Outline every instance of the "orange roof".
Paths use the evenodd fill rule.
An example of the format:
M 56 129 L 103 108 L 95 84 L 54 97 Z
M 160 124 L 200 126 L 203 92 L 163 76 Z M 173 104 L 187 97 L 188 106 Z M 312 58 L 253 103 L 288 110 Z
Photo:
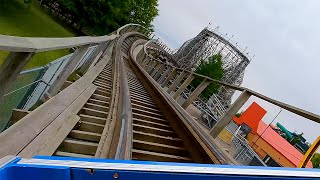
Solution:
M 233 119 L 237 124 L 241 125 L 242 123 L 246 123 L 250 128 L 251 126 L 251 131 L 254 133 L 256 133 L 258 128 L 258 125 L 261 120 L 266 113 L 266 110 L 265 110 L 255 102 L 253 102 L 248 108 L 246 111 L 244 111 L 240 117 L 241 118 L 234 117 Z
M 269 126 L 262 121 L 260 121 L 258 127 L 257 134 L 276 150 L 283 155 L 291 162 L 297 167 L 298 167 L 303 158 L 304 155 L 293 146 L 286 140 L 282 137 L 275 131 Z M 309 161 L 307 165 L 307 167 L 311 168 L 313 167 L 311 162 Z
M 241 125 L 243 122 L 247 124 L 252 130 L 250 131 L 254 134 L 256 134 L 259 136 L 264 140 L 271 146 L 297 167 L 303 159 L 304 155 L 300 152 L 294 147 L 286 140 L 282 137 L 275 131 L 261 120 L 266 113 L 266 111 L 260 106 L 255 102 L 253 102 L 248 108 L 240 117 L 241 118 L 234 117 L 233 119 L 237 124 Z M 313 168 L 311 167 L 313 167 L 311 162 L 309 161 L 307 165 L 307 167 Z

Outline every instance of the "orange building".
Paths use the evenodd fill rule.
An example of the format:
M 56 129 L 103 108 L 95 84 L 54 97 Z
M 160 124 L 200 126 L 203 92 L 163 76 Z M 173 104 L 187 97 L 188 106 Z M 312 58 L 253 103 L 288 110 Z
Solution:
M 298 167 L 303 158 L 304 155 L 300 152 L 286 140 L 282 137 L 275 131 L 269 126 L 265 124 L 262 120 L 263 116 L 266 114 L 266 110 L 265 110 L 254 101 L 248 108 L 239 118 L 235 117 L 233 119 L 238 125 L 242 125 L 251 128 L 250 132 L 247 136 L 247 141 L 248 139 L 250 145 L 266 164 L 270 166 L 296 167 Z M 307 166 L 308 167 L 312 168 L 312 164 L 310 161 Z

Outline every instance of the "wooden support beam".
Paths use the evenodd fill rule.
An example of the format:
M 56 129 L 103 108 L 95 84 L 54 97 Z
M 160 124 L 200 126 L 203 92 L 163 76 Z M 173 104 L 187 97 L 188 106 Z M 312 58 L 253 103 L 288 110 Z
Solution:
M 145 56 L 147 57 L 142 61 L 142 65 L 140 65 L 144 68 L 142 69 L 146 69 L 147 64 L 151 61 L 151 58 L 149 56 Z
M 194 90 L 188 98 L 182 105 L 183 108 L 186 109 L 200 94 L 200 93 L 212 82 L 207 79 L 204 79 L 202 83 Z
M 83 75 L 89 68 L 93 62 L 97 57 L 99 58 L 102 54 L 101 52 L 105 49 L 106 45 L 106 42 L 101 42 L 96 48 L 90 57 L 87 61 L 85 61 L 80 70 L 80 71 Z
M 179 88 L 174 94 L 173 97 L 175 100 L 179 100 L 178 99 L 183 91 L 187 88 L 187 86 L 191 83 L 195 76 L 192 74 L 191 73 L 188 77 Z
M 160 78 L 161 74 L 161 72 L 162 74 L 166 67 L 166 64 L 162 64 L 162 65 L 159 69 L 157 73 L 155 74 L 154 78 L 156 81 Z
M 11 52 L 0 67 L 0 85 L 1 83 L 0 90 L 0 101 L 2 101 L 3 97 L 8 90 L 8 89 L 14 82 L 27 63 L 31 60 L 35 53 L 31 52 Z
M 176 86 L 179 85 L 182 80 L 185 76 L 186 75 L 185 71 L 182 71 L 179 75 L 173 82 L 170 86 L 167 91 L 168 94 L 171 94 L 172 91 L 175 90 Z
M 173 67 L 171 72 L 161 85 L 162 88 L 164 88 L 168 83 L 171 79 L 177 75 L 177 70 L 174 68 Z
M 162 65 L 160 62 L 157 62 L 156 65 L 151 73 L 150 72 L 151 77 L 154 77 Z
M 230 122 L 235 115 L 239 110 L 247 101 L 250 98 L 251 94 L 247 91 L 246 90 L 241 93 L 241 94 L 231 106 L 227 111 L 223 117 L 214 125 L 210 131 L 210 135 L 214 138 L 216 138 L 219 134 Z
M 167 69 L 162 75 L 157 82 L 160 84 L 162 84 L 162 83 L 166 78 L 169 74 L 170 72 L 171 74 L 172 68 L 173 67 L 166 65 L 164 65 L 168 68 Z
M 67 63 L 64 68 L 60 73 L 56 79 L 50 87 L 50 88 L 48 91 L 48 93 L 52 96 L 56 95 L 59 91 L 68 78 L 71 74 L 77 65 L 78 63 L 83 57 L 88 50 L 90 46 L 91 45 L 84 45 L 77 49 L 73 54 L 70 59 Z
M 148 63 L 146 71 L 149 73 L 147 74 L 150 74 L 153 68 L 156 66 L 157 62 L 158 61 L 152 60 Z
M 98 146 L 98 143 L 96 143 L 85 141 L 79 141 L 71 139 L 66 139 L 68 140 L 64 140 L 61 147 L 61 151 L 66 152 L 77 153 L 77 154 L 94 155 Z

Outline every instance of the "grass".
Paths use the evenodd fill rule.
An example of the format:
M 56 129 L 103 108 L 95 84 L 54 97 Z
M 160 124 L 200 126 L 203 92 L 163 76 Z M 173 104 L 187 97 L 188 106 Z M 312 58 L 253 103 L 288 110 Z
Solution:
M 46 10 L 42 9 L 37 2 L 33 1 L 31 5 L 27 5 L 21 0 L 4 0 L 0 4 L 0 34 L 17 36 L 28 37 L 70 37 L 74 36 L 74 33 L 65 28 L 57 22 L 50 16 L 46 12 Z M 52 51 L 47 52 L 37 53 L 27 65 L 25 68 L 27 69 L 44 65 L 51 61 L 56 59 L 69 53 L 67 49 Z M 0 64 L 2 64 L 4 60 L 7 56 L 9 52 L 0 51 Z

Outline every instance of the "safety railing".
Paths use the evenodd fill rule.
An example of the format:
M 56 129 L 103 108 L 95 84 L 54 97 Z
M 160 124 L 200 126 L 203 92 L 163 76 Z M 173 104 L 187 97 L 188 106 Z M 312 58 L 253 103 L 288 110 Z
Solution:
M 250 146 L 247 140 L 235 134 L 238 127 L 232 120 L 224 129 L 229 132 L 232 136 L 231 144 L 226 144 L 226 145 L 236 150 L 232 155 L 235 160 L 241 165 L 266 166 L 264 162 L 261 159 L 254 151 Z M 202 101 L 204 98 L 199 95 L 192 103 L 197 109 L 201 111 L 201 115 L 200 119 L 196 119 L 210 130 L 216 122 L 221 118 L 226 111 L 223 107 L 221 108 L 216 108 L 221 106 L 220 102 L 215 103 L 211 102 L 209 106 L 207 102 Z M 182 95 L 186 100 L 194 89 L 195 88 L 190 87 L 184 91 Z M 217 137 L 221 139 L 222 143 L 224 143 L 222 139 L 219 136 Z
M 83 74 L 100 59 L 108 43 L 119 37 L 123 33 L 135 30 L 149 36 L 149 32 L 141 26 L 136 24 L 129 24 L 122 27 L 114 34 L 102 36 L 90 37 L 50 38 L 39 38 L 19 37 L 0 35 L 0 50 L 11 52 L 0 67 L 0 132 L 6 127 L 11 116 L 12 109 L 16 108 L 28 110 L 47 93 L 51 96 L 57 94 L 69 76 L 74 70 L 78 69 Z M 62 49 L 66 49 L 67 48 L 76 48 L 75 52 L 60 58 L 42 67 L 39 67 L 31 70 L 23 71 L 24 67 L 32 58 L 36 53 Z
M 294 114 L 315 122 L 320 123 L 320 116 L 311 112 L 304 110 L 282 102 L 273 99 L 263 95 L 250 89 L 238 86 L 233 85 L 198 74 L 184 69 L 178 68 L 169 63 L 154 58 L 148 53 L 147 48 L 148 43 L 146 43 L 144 50 L 144 54 L 143 60 L 139 62 L 142 67 L 164 88 L 166 88 L 168 94 L 169 94 L 176 100 L 178 100 L 191 83 L 194 78 L 199 78 L 203 80 L 201 84 L 196 87 L 193 91 L 188 93 L 190 95 L 178 103 L 186 110 L 191 104 L 197 103 L 197 99 L 199 98 L 201 93 L 208 85 L 212 83 L 219 84 L 220 86 L 230 88 L 237 91 L 241 92 L 240 96 L 235 100 L 210 130 L 210 133 L 213 138 L 217 138 L 218 136 L 232 120 L 232 119 L 239 111 L 242 106 L 248 101 L 250 97 L 254 97 L 262 100 L 286 110 Z M 243 157 L 249 155 L 246 152 Z M 238 153 L 244 153 L 244 151 Z M 239 156 L 236 158 L 240 158 L 240 154 Z
M 168 68 L 166 69 L 172 69 L 166 74 L 164 74 L 166 77 L 171 79 L 176 80 L 178 75 L 184 72 L 184 77 L 191 76 L 201 78 L 203 79 L 203 83 L 202 83 L 191 93 L 193 94 L 192 99 L 189 99 L 187 104 L 183 105 L 186 107 L 192 103 L 210 83 L 216 83 L 222 86 L 230 88 L 242 92 L 242 93 L 237 99 L 230 107 L 227 112 L 224 116 L 228 116 L 226 123 L 223 127 L 224 127 L 231 121 L 231 117 L 233 117 L 247 100 L 248 100 L 250 96 L 254 96 L 265 101 L 275 105 L 284 109 L 288 111 L 298 115 L 315 122 L 320 123 L 320 116 L 311 112 L 304 110 L 282 102 L 273 99 L 252 90 L 244 87 L 232 85 L 218 80 L 213 79 L 209 77 L 198 74 L 197 73 L 174 67 L 170 64 L 161 61 L 156 59 L 152 59 L 147 55 L 142 63 L 142 65 L 149 69 L 157 71 L 162 64 Z M 184 91 L 191 82 L 192 81 L 188 81 L 188 83 L 182 87 Z M 173 71 L 181 73 L 175 73 L 175 76 L 170 76 L 170 73 L 174 75 Z M 216 137 L 218 134 L 214 133 L 212 134 Z M 178 84 L 182 86 L 181 81 Z M 217 122 L 220 124 L 221 122 Z M 195 93 L 196 90 L 196 95 Z
M 0 132 L 4 130 L 4 128 L 8 128 L 11 124 L 9 121 L 11 117 L 12 109 L 18 108 L 16 109 L 30 110 L 48 91 L 59 75 L 63 70 L 71 58 L 73 53 L 65 56 L 51 62 L 43 66 L 36 68 L 28 70 L 22 71 L 18 76 L 14 85 L 10 88 L 9 92 L 4 95 L 4 99 L 0 103 Z M 88 50 L 72 71 L 73 72 L 81 67 L 90 57 L 94 51 L 97 46 L 91 46 Z

